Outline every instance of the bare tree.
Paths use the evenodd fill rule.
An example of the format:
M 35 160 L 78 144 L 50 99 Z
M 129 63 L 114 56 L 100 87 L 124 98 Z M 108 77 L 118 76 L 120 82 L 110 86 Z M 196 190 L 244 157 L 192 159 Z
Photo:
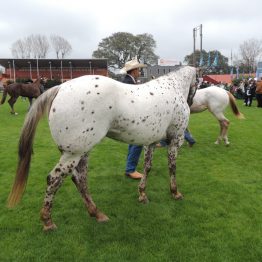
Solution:
M 247 67 L 248 67 L 250 72 L 254 72 L 255 70 L 257 59 L 260 54 L 261 54 L 262 50 L 262 41 L 260 40 L 254 39 L 250 39 L 246 41 L 245 41 L 239 46 L 242 63 Z
M 22 40 L 17 40 L 16 42 L 12 44 L 11 51 L 14 58 L 25 58 L 26 52 L 26 43 Z
M 46 36 L 38 35 L 30 35 L 28 39 L 28 46 L 30 46 L 31 47 L 32 55 L 35 58 L 46 58 L 46 56 L 49 50 L 50 46 L 49 44 Z
M 31 56 L 34 58 L 45 58 L 49 50 L 49 44 L 47 39 L 46 36 L 38 35 L 29 35 L 31 36 L 27 37 L 23 40 L 18 40 L 13 44 L 11 49 L 13 57 L 18 58 L 31 58 Z
M 51 35 L 50 38 L 52 46 L 56 54 L 57 59 L 60 58 L 64 58 L 68 55 L 69 55 L 72 50 L 72 48 L 69 42 L 62 37 L 57 35 Z M 60 56 L 62 57 L 59 57 Z

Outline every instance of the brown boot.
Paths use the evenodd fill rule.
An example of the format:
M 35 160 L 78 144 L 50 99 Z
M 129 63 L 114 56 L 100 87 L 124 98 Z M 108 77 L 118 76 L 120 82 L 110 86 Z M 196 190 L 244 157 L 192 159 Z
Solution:
M 135 171 L 131 173 L 126 173 L 126 176 L 132 179 L 141 179 L 143 176 L 144 175 L 136 171 Z

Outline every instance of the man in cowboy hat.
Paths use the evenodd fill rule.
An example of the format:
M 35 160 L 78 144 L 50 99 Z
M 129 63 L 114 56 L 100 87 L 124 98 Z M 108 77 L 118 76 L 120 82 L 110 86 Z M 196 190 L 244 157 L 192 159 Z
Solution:
M 128 151 L 125 175 L 133 179 L 141 179 L 143 175 L 137 171 L 136 170 L 137 165 L 143 148 L 143 146 L 133 145 L 129 145 L 128 147 Z M 137 81 L 140 75 L 140 68 L 143 68 L 147 66 L 145 65 L 140 63 L 137 59 L 138 58 L 134 58 L 130 61 L 126 62 L 124 67 L 122 68 L 121 72 L 126 74 L 123 83 L 132 84 L 137 84 Z

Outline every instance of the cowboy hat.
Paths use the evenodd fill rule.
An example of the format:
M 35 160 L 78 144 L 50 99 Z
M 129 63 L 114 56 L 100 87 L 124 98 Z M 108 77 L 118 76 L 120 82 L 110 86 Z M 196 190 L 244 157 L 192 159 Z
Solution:
M 124 67 L 119 71 L 122 73 L 126 73 L 131 70 L 139 68 L 143 68 L 147 66 L 144 64 L 139 63 L 137 59 L 138 58 L 133 58 L 133 59 L 125 63 Z

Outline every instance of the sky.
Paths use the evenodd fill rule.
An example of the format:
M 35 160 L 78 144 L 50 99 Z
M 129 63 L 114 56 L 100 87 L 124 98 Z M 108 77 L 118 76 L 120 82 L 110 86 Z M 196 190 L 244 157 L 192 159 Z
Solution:
M 50 35 L 58 35 L 66 39 L 72 45 L 72 53 L 66 58 L 77 59 L 84 59 L 91 58 L 93 53 L 97 48 L 102 39 L 108 37 L 117 32 L 127 32 L 134 35 L 147 33 L 152 35 L 157 45 L 155 54 L 164 59 L 170 59 L 183 62 L 185 56 L 193 53 L 193 28 L 198 28 L 202 24 L 203 32 L 203 49 L 207 51 L 218 50 L 230 60 L 232 51 L 233 56 L 239 54 L 239 46 L 245 41 L 252 39 L 262 40 L 261 28 L 262 24 L 262 0 L 256 0 L 166 0 L 131 0 L 127 1 L 119 0 L 34 0 L 0 0 L 1 7 L 0 24 L 0 58 L 12 58 L 11 47 L 13 43 L 31 35 L 44 35 L 49 39 Z M 197 30 L 196 43 L 196 49 L 200 49 L 200 39 L 199 30 Z M 55 54 L 51 51 L 46 58 L 55 58 Z

